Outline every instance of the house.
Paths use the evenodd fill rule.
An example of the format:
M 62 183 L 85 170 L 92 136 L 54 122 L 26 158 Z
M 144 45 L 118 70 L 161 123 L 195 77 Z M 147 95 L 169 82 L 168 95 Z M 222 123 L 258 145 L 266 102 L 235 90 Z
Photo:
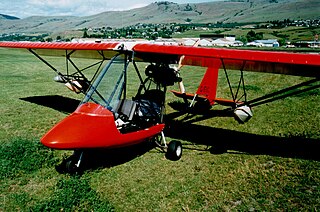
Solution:
M 201 39 L 199 42 L 198 46 L 199 44 L 199 46 L 208 47 L 213 45 L 211 41 L 207 39 Z
M 246 45 L 248 46 L 263 47 L 278 47 L 280 46 L 279 42 L 275 39 L 269 39 L 267 40 L 255 40 L 252 42 L 247 43 Z
M 183 44 L 185 46 L 192 46 L 200 39 L 198 38 L 189 38 L 185 40 L 184 39 Z
M 224 38 L 219 38 L 213 41 L 212 40 L 212 45 L 215 46 L 227 47 L 232 46 L 243 46 L 243 43 L 241 41 L 235 40 L 235 37 L 226 37 Z

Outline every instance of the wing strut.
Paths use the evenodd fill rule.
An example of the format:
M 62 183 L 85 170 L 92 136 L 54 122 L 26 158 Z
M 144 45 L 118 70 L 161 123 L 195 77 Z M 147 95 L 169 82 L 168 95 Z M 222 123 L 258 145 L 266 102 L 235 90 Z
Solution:
M 140 82 L 139 91 L 138 93 L 142 92 L 141 91 L 141 89 L 144 89 L 145 92 L 147 89 L 141 75 L 137 66 L 134 60 L 132 62 L 134 66 L 136 72 L 139 78 Z M 134 56 L 133 57 L 134 59 Z
M 237 93 L 234 93 L 228 73 L 224 62 L 222 58 L 221 60 L 222 66 L 223 67 L 227 82 L 228 82 L 229 89 L 232 97 L 233 103 L 234 101 L 234 106 L 232 107 L 236 107 L 239 103 L 244 104 L 246 104 L 247 100 L 247 96 L 245 87 L 244 76 L 243 71 L 246 64 L 246 61 L 243 61 L 242 65 L 240 69 L 240 77 L 236 92 Z M 238 97 L 239 93 L 241 86 L 243 90 L 243 95 L 240 97 Z M 244 102 L 239 101 L 244 97 Z
M 44 63 L 54 71 L 56 72 L 58 76 L 58 77 L 54 79 L 59 82 L 64 82 L 69 89 L 73 90 L 77 89 L 75 90 L 81 91 L 82 89 L 80 84 L 73 82 L 60 72 L 52 65 L 47 61 L 44 59 L 34 51 L 32 49 L 28 49 L 31 53 Z M 67 77 L 69 74 L 68 61 L 67 63 L 66 61 L 67 73 Z
M 51 64 L 46 60 L 43 58 L 32 49 L 28 49 L 31 53 L 44 63 L 49 67 L 55 72 L 57 73 L 57 75 L 54 80 L 58 82 L 66 83 L 65 84 L 69 89 L 77 93 L 85 93 L 87 90 L 91 85 L 92 80 L 94 79 L 101 68 L 105 60 L 107 60 L 105 56 L 103 51 L 98 51 L 98 52 L 101 56 L 101 60 L 85 67 L 85 68 L 80 69 L 71 58 L 72 54 L 76 52 L 76 50 L 71 50 L 73 51 L 68 52 L 68 50 L 65 51 L 66 63 L 66 74 L 64 74 L 59 71 Z M 97 66 L 98 66 L 90 81 L 86 76 L 85 77 L 84 71 L 91 68 Z M 70 68 L 69 66 L 69 62 L 76 71 L 73 73 L 69 73 Z
M 63 80 L 66 80 L 66 78 L 64 78 L 63 74 L 60 72 L 53 66 L 39 55 L 31 49 L 28 49 L 31 53 L 44 63 L 54 71 L 60 76 L 61 76 Z

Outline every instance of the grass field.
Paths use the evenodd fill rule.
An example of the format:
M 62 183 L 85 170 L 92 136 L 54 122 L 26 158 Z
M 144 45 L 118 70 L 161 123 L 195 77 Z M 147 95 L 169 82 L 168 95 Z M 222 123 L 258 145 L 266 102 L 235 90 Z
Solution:
M 76 100 L 81 100 L 82 96 L 71 93 L 61 84 L 53 83 L 54 72 L 28 52 L 9 49 L 0 49 L 0 179 L 0 211 L 256 211 L 316 211 L 320 210 L 320 125 L 320 89 L 314 90 L 281 100 L 269 102 L 253 108 L 254 116 L 248 123 L 240 125 L 220 106 L 215 106 L 207 113 L 188 117 L 184 116 L 169 120 L 177 113 L 171 106 L 178 102 L 171 93 L 167 93 L 167 108 L 169 126 L 166 132 L 167 140 L 179 139 L 183 144 L 183 155 L 181 160 L 175 162 L 167 160 L 162 152 L 147 143 L 131 148 L 111 151 L 101 150 L 94 153 L 99 160 L 89 165 L 88 170 L 79 176 L 75 176 L 59 172 L 59 163 L 72 152 L 51 150 L 42 146 L 39 140 L 44 133 L 74 109 Z M 245 73 L 245 80 L 249 100 L 304 81 L 303 77 L 297 77 L 267 74 Z M 190 92 L 195 91 L 204 70 L 199 68 L 184 67 L 182 74 L 186 88 Z M 219 77 L 219 97 L 230 98 L 223 71 Z M 64 59 L 51 57 L 50 62 L 64 64 Z M 236 83 L 238 72 L 230 73 L 230 79 Z M 227 151 L 223 152 L 218 151 L 223 144 Z M 132 78 L 131 87 L 136 84 L 136 79 Z

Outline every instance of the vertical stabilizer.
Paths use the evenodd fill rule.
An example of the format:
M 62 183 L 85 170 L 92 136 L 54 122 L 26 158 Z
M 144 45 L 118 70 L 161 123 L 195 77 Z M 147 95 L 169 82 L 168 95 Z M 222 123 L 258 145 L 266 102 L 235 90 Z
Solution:
M 218 72 L 221 65 L 221 61 L 219 60 L 217 60 L 217 61 L 213 67 L 208 67 L 204 76 L 196 93 L 198 94 L 196 95 L 204 96 L 210 103 L 210 105 L 213 105 L 215 101 L 217 88 L 218 78 Z

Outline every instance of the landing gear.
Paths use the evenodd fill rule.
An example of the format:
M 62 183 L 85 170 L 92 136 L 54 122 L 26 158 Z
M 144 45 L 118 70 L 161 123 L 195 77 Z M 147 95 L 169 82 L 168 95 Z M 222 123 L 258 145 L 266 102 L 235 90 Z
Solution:
M 67 173 L 77 173 L 79 169 L 79 167 L 77 167 L 74 161 L 75 160 L 69 159 L 68 159 L 65 164 L 65 169 Z
M 74 154 L 68 158 L 66 159 L 65 164 L 65 171 L 68 173 L 72 174 L 76 174 L 80 172 L 81 170 L 81 166 L 80 166 L 83 159 L 83 156 L 84 152 L 82 151 L 74 151 Z
M 175 141 L 175 140 L 170 142 L 167 149 L 166 156 L 169 160 L 176 161 L 180 159 L 182 155 L 182 145 L 180 141 Z
M 155 137 L 155 141 L 156 145 L 162 149 L 166 154 L 166 158 L 173 161 L 176 161 L 180 159 L 182 155 L 182 145 L 180 141 L 173 140 L 167 145 L 165 137 L 163 132 L 161 132 L 161 134 L 159 136 Z

